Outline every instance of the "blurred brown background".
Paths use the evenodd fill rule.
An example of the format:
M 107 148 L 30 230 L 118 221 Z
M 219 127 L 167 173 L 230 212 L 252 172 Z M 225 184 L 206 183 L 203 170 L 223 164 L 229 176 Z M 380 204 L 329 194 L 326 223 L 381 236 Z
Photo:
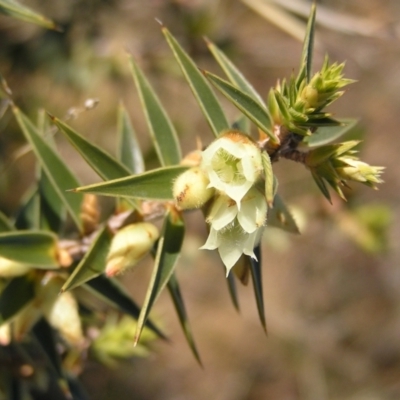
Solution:
M 187 216 L 189 234 L 177 272 L 204 367 L 197 366 L 183 337 L 168 294 L 160 297 L 154 313 L 171 337 L 171 343 L 157 342 L 151 357 L 122 363 L 118 369 L 110 371 L 91 361 L 81 377 L 93 399 L 238 400 L 280 399 L 285 400 L 395 400 L 400 398 L 400 290 L 399 169 L 397 165 L 400 143 L 397 137 L 400 124 L 400 2 L 396 0 L 328 0 L 318 2 L 328 13 L 319 13 L 324 22 L 317 29 L 316 70 L 326 53 L 339 62 L 346 60 L 345 76 L 358 80 L 331 109 L 339 117 L 357 117 L 360 121 L 358 132 L 364 139 L 361 158 L 370 164 L 387 166 L 383 184 L 377 192 L 355 184 L 346 205 L 335 198 L 332 207 L 318 193 L 309 173 L 300 165 L 283 160 L 277 166 L 281 194 L 292 207 L 299 222 L 303 222 L 301 236 L 291 236 L 273 229 L 266 231 L 263 252 L 264 293 L 268 330 L 267 338 L 259 322 L 251 286 L 239 288 L 241 313 L 237 313 L 230 302 L 223 271 L 215 254 L 196 250 L 205 240 L 205 226 L 197 212 Z M 80 132 L 111 152 L 115 152 L 116 108 L 121 99 L 125 102 L 145 153 L 147 166 L 155 166 L 144 120 L 129 72 L 126 51 L 132 53 L 146 72 L 176 124 L 185 153 L 195 147 L 195 137 L 200 136 L 206 145 L 213 137 L 176 65 L 154 18 L 161 19 L 202 68 L 221 73 L 204 46 L 203 36 L 207 36 L 225 51 L 264 97 L 275 82 L 297 70 L 302 44 L 240 1 L 228 0 L 165 1 L 161 0 L 26 0 L 27 4 L 61 24 L 65 32 L 51 32 L 1 16 L 0 21 L 0 70 L 13 91 L 16 103 L 33 118 L 40 106 L 59 117 L 65 116 L 71 107 L 80 108 L 87 98 L 99 98 L 99 105 L 93 110 L 81 113 L 71 124 Z M 12 153 L 24 143 L 11 117 L 8 113 L 0 122 L 0 155 L 3 162 L 0 180 L 0 207 L 8 213 L 15 211 L 15 205 L 32 179 L 33 157 L 28 154 L 11 163 Z M 86 184 L 99 179 L 61 138 L 56 137 L 60 150 Z M 124 280 L 138 302 L 143 300 L 151 265 L 145 264 L 135 272 L 126 274 Z M 375 236 L 365 226 L 370 215 L 383 225 Z M 237 112 L 221 98 L 230 118 Z

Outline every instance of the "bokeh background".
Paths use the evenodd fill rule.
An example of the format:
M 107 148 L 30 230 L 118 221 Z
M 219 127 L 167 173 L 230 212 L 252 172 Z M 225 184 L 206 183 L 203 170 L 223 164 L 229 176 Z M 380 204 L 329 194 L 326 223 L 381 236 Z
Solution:
M 111 371 L 90 359 L 80 377 L 92 399 L 235 400 L 281 399 L 286 400 L 395 400 L 400 398 L 400 234 L 399 223 L 400 171 L 398 166 L 400 114 L 400 2 L 396 0 L 319 0 L 315 66 L 320 66 L 325 53 L 338 62 L 346 61 L 346 76 L 357 80 L 331 109 L 335 116 L 359 118 L 360 122 L 354 134 L 364 139 L 361 158 L 371 164 L 386 166 L 383 185 L 376 191 L 353 184 L 346 205 L 334 197 L 332 206 L 318 192 L 309 174 L 302 166 L 283 160 L 276 167 L 282 196 L 290 205 L 302 231 L 301 236 L 291 236 L 272 228 L 267 230 L 263 243 L 263 281 L 268 333 L 266 337 L 259 321 L 251 284 L 239 288 L 240 314 L 231 305 L 222 267 L 214 253 L 196 251 L 206 238 L 206 229 L 197 212 L 187 215 L 189 233 L 177 272 L 203 364 L 199 366 L 188 349 L 168 294 L 161 297 L 155 307 L 154 316 L 169 334 L 171 342 L 155 342 L 150 357 L 130 359 Z M 0 70 L 13 92 L 14 101 L 34 119 L 40 107 L 70 122 L 79 132 L 111 152 L 115 152 L 117 104 L 122 100 L 127 106 L 149 167 L 155 166 L 154 155 L 127 62 L 127 52 L 133 54 L 154 86 L 177 127 L 184 152 L 195 149 L 197 136 L 206 144 L 212 140 L 212 135 L 161 34 L 156 17 L 167 26 L 201 67 L 221 74 L 206 48 L 203 37 L 207 36 L 224 50 L 264 97 L 275 82 L 297 70 L 302 43 L 272 21 L 239 0 L 73 0 L 25 0 L 25 4 L 53 19 L 63 27 L 63 33 L 48 31 L 4 16 L 0 16 Z M 25 142 L 8 112 L 0 121 L 0 208 L 11 216 L 33 177 L 34 156 L 18 153 Z M 151 268 L 145 261 L 141 267 L 122 278 L 137 302 L 143 300 Z M 56 137 L 60 151 L 85 184 L 98 179 L 61 137 Z M 79 112 L 88 98 L 99 99 L 99 106 L 89 111 Z M 296 0 L 281 2 L 285 4 L 308 9 L 310 2 Z M 282 26 L 293 34 L 297 31 L 292 20 L 286 20 Z M 237 111 L 222 98 L 228 116 L 234 118 Z

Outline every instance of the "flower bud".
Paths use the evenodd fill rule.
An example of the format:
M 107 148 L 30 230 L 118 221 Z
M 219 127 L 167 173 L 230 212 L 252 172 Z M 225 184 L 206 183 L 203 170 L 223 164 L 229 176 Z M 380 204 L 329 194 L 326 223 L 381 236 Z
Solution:
M 32 269 L 32 266 L 14 261 L 3 257 L 0 257 L 0 277 L 3 278 L 7 278 L 25 275 L 28 271 Z
M 0 346 L 8 346 L 11 342 L 12 338 L 11 331 L 11 327 L 9 323 L 5 323 L 5 324 L 0 325 Z
M 107 260 L 105 272 L 108 277 L 111 277 L 121 273 L 129 267 L 136 265 L 151 249 L 159 235 L 158 229 L 153 224 L 145 222 L 141 222 L 126 226 L 118 231 L 112 240 Z
M 173 187 L 173 195 L 177 206 L 184 210 L 200 208 L 214 195 L 214 188 L 208 188 L 209 181 L 203 170 L 199 167 L 193 167 L 179 175 L 175 181 Z
M 98 200 L 96 195 L 90 194 L 85 194 L 83 200 L 83 204 L 82 202 L 80 217 L 82 221 L 84 232 L 85 234 L 89 234 L 93 232 L 97 227 L 99 222 L 100 214 Z
M 251 138 L 239 131 L 230 130 L 226 132 L 220 137 L 210 144 L 208 148 L 203 151 L 201 167 L 206 173 L 210 182 L 209 187 L 212 187 L 236 201 L 240 209 L 240 201 L 261 176 L 262 169 L 262 160 L 260 148 Z
M 69 343 L 76 346 L 82 345 L 84 338 L 82 330 L 81 321 L 78 311 L 78 306 L 76 300 L 70 292 L 64 292 L 58 296 L 56 300 L 50 309 L 46 314 L 46 316 L 50 324 L 59 331 L 62 337 Z
M 309 85 L 305 86 L 301 93 L 301 99 L 305 101 L 307 110 L 309 108 L 315 109 L 318 105 L 318 90 L 314 87 L 312 85 Z
M 13 327 L 16 340 L 21 340 L 24 336 L 42 316 L 47 314 L 55 302 L 63 284 L 63 280 L 57 276 L 52 274 L 46 274 L 42 280 L 36 284 L 35 298 L 17 314 L 16 318 L 15 318 Z
M 382 183 L 380 176 L 385 168 L 370 165 L 357 159 L 352 158 L 348 157 L 341 157 L 336 160 L 336 164 L 340 163 L 340 166 L 336 166 L 335 170 L 338 175 L 343 179 L 357 181 L 365 184 L 371 187 L 375 188 L 375 183 Z

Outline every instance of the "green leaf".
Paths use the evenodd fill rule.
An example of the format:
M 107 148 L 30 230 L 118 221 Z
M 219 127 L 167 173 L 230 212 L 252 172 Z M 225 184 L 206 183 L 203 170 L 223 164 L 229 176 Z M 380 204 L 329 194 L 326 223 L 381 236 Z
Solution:
M 316 172 L 310 171 L 312 172 L 312 176 L 315 182 L 322 193 L 327 200 L 331 203 L 332 203 L 330 194 L 328 189 L 323 178 L 319 176 Z
M 66 378 L 63 373 L 59 351 L 53 330 L 45 318 L 41 318 L 34 326 L 32 329 L 32 336 L 30 336 L 30 347 L 34 346 L 33 352 L 36 358 L 40 360 L 46 368 L 47 388 L 46 394 L 51 398 L 56 398 L 62 400 L 67 400 L 73 398 Z
M 21 230 L 28 230 L 34 229 L 36 230 L 40 228 L 40 199 L 38 186 L 34 184 L 34 187 L 30 188 L 27 192 L 23 197 L 22 203 L 17 213 L 14 225 L 16 229 Z
M 242 114 L 233 122 L 232 127 L 232 129 L 238 130 L 247 134 L 250 135 L 251 125 L 250 121 L 247 117 Z
M 205 71 L 204 74 L 215 87 L 229 100 L 264 132 L 269 136 L 274 143 L 280 143 L 272 131 L 272 121 L 268 111 L 265 107 L 260 105 L 258 101 L 255 100 L 243 91 L 232 85 L 228 82 L 209 72 Z
M 0 211 L 0 233 L 3 232 L 5 232 L 13 230 L 13 227 L 11 223 L 7 217 Z
M 166 200 L 173 200 L 172 189 L 172 184 L 175 179 L 189 167 L 182 166 L 174 166 L 156 169 L 137 175 L 86 186 L 75 188 L 74 192 L 93 193 L 99 195 L 117 197 Z
M 170 211 L 166 216 L 164 223 L 163 230 L 158 241 L 157 250 L 154 267 L 143 305 L 139 317 L 135 335 L 134 344 L 138 343 L 144 325 L 152 307 L 161 292 L 170 279 L 181 251 L 181 247 L 183 242 L 185 229 L 183 221 L 179 215 L 174 211 Z
M 342 124 L 337 120 L 331 118 L 329 113 L 315 113 L 313 114 L 308 114 L 309 120 L 308 118 L 307 122 L 303 124 L 308 127 L 317 127 L 315 128 L 324 127 L 328 127 L 339 126 Z
M 36 125 L 39 133 L 43 136 L 47 135 L 46 136 L 46 139 L 50 139 L 53 141 L 53 145 L 55 145 L 54 140 L 54 136 L 49 134 L 51 129 L 49 119 L 45 109 L 42 108 L 38 110 L 37 121 Z
M 254 250 L 257 260 L 250 257 L 250 270 L 252 278 L 254 292 L 256 300 L 257 308 L 260 321 L 263 327 L 265 332 L 267 332 L 264 304 L 263 296 L 262 275 L 261 245 L 258 245 Z
M 177 136 L 175 129 L 169 117 L 156 94 L 143 73 L 134 61 L 130 56 L 130 64 L 131 70 L 140 99 L 154 147 L 156 151 L 159 160 L 162 166 L 169 166 L 179 164 L 181 157 L 181 153 Z
M 61 358 L 59 353 L 57 350 L 57 343 L 55 339 L 53 329 L 50 325 L 45 318 L 41 318 L 34 326 L 32 329 L 32 332 L 36 339 L 39 344 L 46 355 L 49 363 L 53 368 L 57 375 L 61 380 L 64 380 L 64 377 L 61 364 Z
M 98 233 L 87 252 L 73 272 L 69 277 L 61 289 L 62 292 L 72 289 L 98 276 L 104 272 L 110 244 L 112 239 L 112 234 L 106 224 Z
M 55 235 L 49 232 L 41 231 L 11 231 L 13 232 L 0 233 L 0 255 L 11 260 L 26 264 L 33 265 L 37 268 L 58 268 L 58 262 L 56 257 L 57 253 L 57 239 Z
M 299 75 L 296 83 L 299 88 L 301 80 L 305 77 L 307 84 L 310 80 L 312 75 L 312 66 L 313 52 L 314 40 L 315 28 L 316 6 L 315 1 L 312 6 L 306 30 L 305 38 L 304 38 L 302 54 Z
M 189 322 L 182 295 L 179 286 L 178 282 L 174 273 L 173 273 L 170 278 L 168 282 L 168 286 L 169 292 L 172 298 L 176 312 L 177 312 L 180 323 L 186 339 L 191 350 L 195 358 L 201 366 L 202 364 L 201 359 L 195 343 L 193 335 Z
M 4 116 L 10 105 L 10 100 L 6 98 L 6 99 L 1 98 L 1 86 L 0 89 L 0 120 Z
M 0 294 L 0 324 L 1 324 L 12 318 L 14 316 L 26 305 L 32 300 L 34 299 L 35 293 L 35 285 L 33 280 L 28 277 L 28 274 L 23 276 L 14 278 L 8 284 L 2 291 Z
M 289 109 L 289 105 L 288 100 L 280 91 L 276 90 L 274 90 L 274 96 L 280 112 L 285 122 L 289 122 L 292 120 Z
M 172 50 L 177 61 L 200 107 L 210 126 L 216 137 L 223 131 L 229 128 L 229 124 L 219 103 L 204 77 L 188 54 L 183 49 L 172 35 L 167 28 L 163 27 L 162 31 L 169 45 Z
M 273 207 L 268 210 L 267 225 L 268 226 L 276 227 L 284 230 L 291 233 L 296 233 L 296 234 L 300 233 L 296 223 L 293 217 L 285 204 L 280 196 L 277 193 L 274 198 Z
M 347 133 L 349 133 L 357 124 L 357 120 L 353 119 L 344 119 L 340 120 L 339 119 L 340 125 L 333 126 L 319 127 L 317 131 L 311 135 L 303 139 L 302 143 L 306 143 L 308 147 L 316 147 L 328 144 L 338 139 Z
M 125 177 L 131 174 L 130 170 L 106 152 L 86 139 L 66 124 L 58 119 L 51 116 L 51 118 L 54 123 L 66 137 L 96 173 L 104 180 L 110 180 Z
M 238 311 L 240 310 L 238 298 L 236 285 L 235 278 L 234 274 L 231 273 L 230 272 L 226 278 L 229 294 L 235 309 Z M 226 271 L 224 266 L 224 272 Z
M 131 173 L 138 174 L 145 171 L 143 156 L 135 132 L 133 128 L 128 114 L 123 104 L 121 103 L 118 110 L 118 126 L 117 133 L 118 137 L 117 158 Z
M 250 83 L 246 79 L 243 75 L 227 56 L 213 43 L 207 39 L 207 45 L 210 51 L 213 55 L 216 60 L 225 73 L 232 84 L 257 101 L 262 105 L 265 106 L 265 104 L 262 98 Z
M 22 5 L 14 0 L 0 0 L 0 12 L 15 18 L 41 26 L 48 29 L 61 30 L 54 22 L 40 14 L 27 7 Z
M 78 186 L 80 183 L 64 162 L 55 151 L 38 132 L 36 128 L 22 112 L 17 107 L 13 107 L 13 111 L 22 131 L 30 144 L 34 152 L 49 180 L 70 214 L 77 227 L 82 231 L 82 223 L 80 219 L 80 212 L 82 200 L 82 195 L 66 192 L 67 190 Z
M 39 191 L 38 195 L 40 198 L 40 228 L 50 230 L 54 232 L 59 232 L 66 219 L 66 210 L 60 197 L 44 171 L 42 169 L 39 184 Z
M 109 279 L 101 275 L 87 282 L 82 286 L 93 294 L 100 298 L 105 302 L 136 319 L 139 317 L 140 309 L 138 305 L 133 301 L 129 295 L 118 281 L 114 279 Z M 166 337 L 152 321 L 148 320 L 145 325 L 154 332 L 161 338 L 166 339 Z
M 12 96 L 12 92 L 8 85 L 7 81 L 6 80 L 0 72 L 0 98 Z M 9 101 L 7 98 L 6 100 L 7 106 L 11 103 Z

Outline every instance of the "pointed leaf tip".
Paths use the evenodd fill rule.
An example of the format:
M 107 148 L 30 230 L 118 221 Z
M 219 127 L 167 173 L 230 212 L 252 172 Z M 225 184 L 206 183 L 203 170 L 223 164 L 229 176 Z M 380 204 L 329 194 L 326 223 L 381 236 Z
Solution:
M 210 39 L 206 36 L 203 36 L 203 40 L 204 40 L 207 46 L 213 45 L 212 44 L 212 43 Z
M 53 121 L 55 121 L 56 118 L 54 118 L 56 117 L 49 112 L 47 110 L 46 112 L 49 118 Z
M 155 18 L 155 21 L 163 28 L 164 28 L 164 24 L 163 23 L 159 18 Z

